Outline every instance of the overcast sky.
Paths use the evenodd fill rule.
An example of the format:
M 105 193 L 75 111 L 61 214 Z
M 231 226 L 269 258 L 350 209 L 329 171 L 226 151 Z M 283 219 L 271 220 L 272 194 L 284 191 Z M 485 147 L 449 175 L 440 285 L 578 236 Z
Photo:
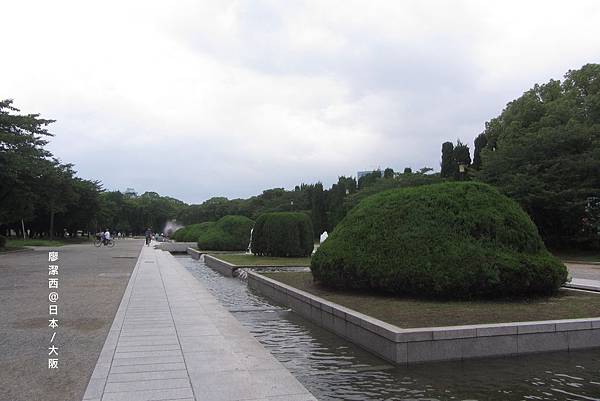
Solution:
M 50 128 L 55 135 L 49 147 L 62 161 L 74 163 L 80 177 L 101 180 L 107 189 L 135 188 L 139 193 L 151 190 L 195 204 L 214 196 L 249 197 L 265 189 L 321 181 L 328 187 L 341 175 L 356 175 L 356 171 L 390 167 L 397 170 L 427 166 L 439 170 L 441 142 L 458 138 L 470 144 L 488 120 L 498 115 L 506 104 L 536 83 L 561 78 L 566 71 L 600 61 L 600 1 L 405 1 L 326 1 L 147 1 L 21 1 L 3 2 L 1 24 L 0 98 L 12 98 L 23 112 L 36 112 L 58 121 Z

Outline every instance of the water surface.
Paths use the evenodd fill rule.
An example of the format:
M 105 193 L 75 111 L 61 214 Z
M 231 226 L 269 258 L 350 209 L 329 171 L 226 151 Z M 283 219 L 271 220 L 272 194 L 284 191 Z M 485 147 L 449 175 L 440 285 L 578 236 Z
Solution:
M 205 266 L 203 262 L 184 257 L 179 261 L 200 280 L 223 305 L 283 364 L 320 400 L 477 400 L 482 401 L 545 400 L 600 400 L 600 350 L 538 354 L 529 356 L 486 359 L 458 362 L 445 362 L 396 367 L 300 317 L 288 309 L 262 296 L 248 287 L 243 280 L 224 277 Z

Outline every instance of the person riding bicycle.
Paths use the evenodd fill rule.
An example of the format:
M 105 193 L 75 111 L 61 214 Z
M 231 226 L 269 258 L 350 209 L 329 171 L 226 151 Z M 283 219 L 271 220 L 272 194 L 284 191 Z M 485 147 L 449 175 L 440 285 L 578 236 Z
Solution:
M 111 237 L 109 229 L 107 228 L 103 235 L 103 242 L 105 246 L 108 245 L 108 244 L 111 239 Z
M 145 235 L 146 245 L 149 246 L 152 236 L 152 230 L 149 228 L 147 228 L 145 232 Z

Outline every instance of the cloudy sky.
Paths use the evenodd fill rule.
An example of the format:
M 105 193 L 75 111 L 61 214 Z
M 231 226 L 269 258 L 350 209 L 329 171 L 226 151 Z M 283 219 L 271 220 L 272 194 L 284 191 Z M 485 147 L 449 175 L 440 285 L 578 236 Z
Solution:
M 248 197 L 265 189 L 321 181 L 328 187 L 341 175 L 355 175 L 357 170 L 430 166 L 438 170 L 441 142 L 458 138 L 470 144 L 489 119 L 498 115 L 506 104 L 536 83 L 561 78 L 566 71 L 600 60 L 600 1 L 428 1 L 326 0 L 304 1 L 148 1 L 37 1 L 19 0 L 2 4 L 0 82 L 0 98 L 12 98 L 23 112 L 36 112 L 57 120 L 50 148 L 62 161 L 74 163 L 81 177 L 100 179 L 109 190 L 133 187 L 139 192 L 151 190 L 195 204 L 213 196 Z

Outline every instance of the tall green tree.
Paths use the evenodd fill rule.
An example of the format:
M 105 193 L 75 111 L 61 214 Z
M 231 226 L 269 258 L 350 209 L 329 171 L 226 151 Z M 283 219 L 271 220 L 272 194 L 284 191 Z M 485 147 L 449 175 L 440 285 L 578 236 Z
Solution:
M 0 100 L 0 205 L 0 225 L 10 223 L 24 219 L 31 219 L 34 215 L 34 205 L 40 193 L 36 189 L 37 179 L 45 168 L 47 159 L 52 156 L 44 147 L 47 143 L 46 137 L 52 136 L 46 127 L 54 121 L 40 118 L 38 114 L 19 114 L 20 110 L 13 106 L 13 100 Z
M 467 174 L 467 169 L 471 163 L 470 151 L 468 145 L 464 144 L 459 139 L 454 147 L 453 153 L 454 157 L 454 163 L 456 164 L 455 175 L 455 179 L 464 179 Z
M 475 170 L 479 170 L 481 166 L 481 151 L 486 147 L 487 143 L 487 137 L 485 133 L 482 133 L 476 137 L 474 141 L 474 146 L 473 167 Z
M 314 186 L 312 190 L 311 203 L 311 214 L 314 234 L 314 238 L 319 238 L 320 234 L 327 228 L 326 199 L 326 195 L 323 189 L 323 186 L 321 182 L 317 182 Z
M 454 156 L 454 146 L 452 142 L 445 142 L 442 144 L 441 163 L 441 174 L 440 172 L 442 178 L 452 178 L 456 176 L 458 168 Z
M 600 64 L 588 64 L 577 70 L 568 72 L 563 82 L 552 80 L 542 85 L 536 85 L 517 99 L 509 103 L 500 115 L 486 124 L 486 146 L 481 152 L 481 167 L 477 176 L 482 180 L 497 186 L 505 193 L 519 201 L 537 225 L 545 241 L 553 247 L 576 246 L 591 246 L 598 243 L 597 237 L 585 229 L 586 207 L 588 199 L 600 196 Z

